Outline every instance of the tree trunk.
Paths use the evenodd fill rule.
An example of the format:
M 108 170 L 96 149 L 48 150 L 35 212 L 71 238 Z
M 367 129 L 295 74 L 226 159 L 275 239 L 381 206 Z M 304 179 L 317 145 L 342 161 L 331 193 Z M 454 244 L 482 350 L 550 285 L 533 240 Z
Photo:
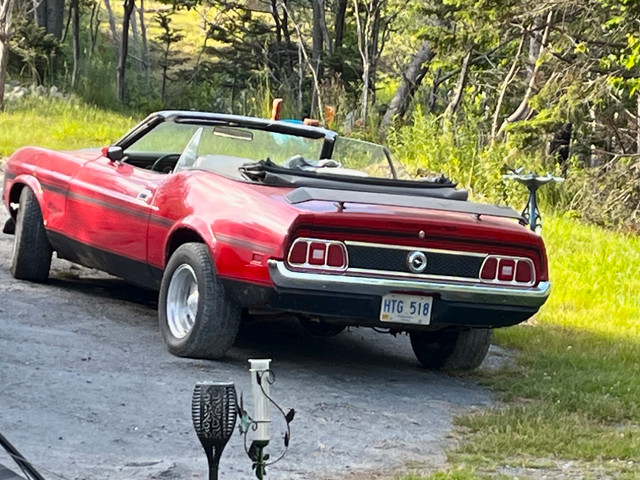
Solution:
M 512 114 L 504 120 L 495 137 L 501 136 L 508 124 L 521 120 L 529 113 L 529 108 L 528 104 L 534 90 L 538 76 L 541 58 L 547 45 L 553 18 L 553 11 L 549 11 L 546 19 L 546 23 L 540 47 L 538 51 L 538 57 L 535 62 L 533 70 L 530 76 L 526 92 L 520 104 Z
M 428 64 L 437 54 L 432 50 L 430 41 L 425 41 L 420 47 L 404 72 L 403 72 L 401 81 L 385 113 L 380 126 L 380 134 L 384 136 L 387 130 L 391 125 L 395 117 L 403 117 L 409 105 L 410 100 L 422 81 L 428 70 Z
M 333 51 L 336 51 L 343 46 L 344 33 L 345 19 L 346 11 L 348 0 L 338 0 L 336 4 L 334 31 L 335 35 Z
M 14 0 L 1 0 L 0 5 L 0 112 L 3 108 L 4 102 L 4 95 L 5 75 L 8 56 L 8 47 L 10 36 L 12 9 L 13 8 L 12 1 Z
M 471 48 L 465 56 L 463 62 L 456 86 L 454 95 L 447 107 L 444 114 L 444 118 L 445 122 L 450 122 L 461 101 L 468 76 L 469 65 L 472 52 Z
M 361 99 L 361 120 L 366 123 L 368 113 L 367 110 L 369 101 L 368 97 L 369 89 L 370 70 L 369 51 L 366 35 L 367 27 L 363 28 L 361 22 L 358 0 L 354 0 L 355 18 L 357 30 L 359 52 L 362 60 L 362 82 L 363 80 Z M 367 25 L 369 20 L 367 15 Z
M 640 153 L 640 90 L 637 94 L 637 101 L 636 122 L 636 151 L 639 155 Z
M 517 67 L 524 44 L 525 36 L 523 35 L 519 44 L 519 46 L 511 67 L 501 86 L 492 121 L 492 126 L 490 138 L 492 144 L 497 133 L 500 113 L 506 92 L 509 84 L 514 77 L 517 71 Z
M 381 20 L 381 13 L 380 2 L 376 1 L 372 1 L 370 5 L 373 11 L 369 10 L 369 16 L 374 18 L 369 22 L 370 26 L 368 35 L 369 41 L 368 49 L 369 51 L 369 61 L 370 65 L 369 72 L 369 77 L 370 103 L 375 105 L 376 99 L 377 65 L 381 52 L 379 49 L 379 40 Z
M 272 0 L 271 5 L 271 12 L 272 16 L 275 26 L 276 35 L 275 58 L 278 79 L 282 82 L 283 76 L 283 64 L 281 56 L 282 48 L 282 41 L 283 35 L 281 23 L 276 0 Z
M 128 53 L 129 30 L 130 20 L 135 4 L 135 0 L 125 0 L 124 7 L 121 48 L 119 61 L 117 71 L 117 100 L 122 103 L 125 101 L 126 91 L 126 85 L 125 81 L 126 73 L 126 64 Z
M 46 32 L 54 35 L 57 39 L 61 39 L 64 25 L 64 0 L 40 0 L 36 12 L 36 17 L 38 25 L 45 28 Z
M 149 80 L 150 75 L 151 71 L 151 66 L 150 53 L 147 38 L 147 34 L 144 13 L 144 0 L 140 0 L 140 5 L 138 9 L 138 13 L 140 24 L 140 29 L 142 48 L 142 55 L 144 70 L 144 75 L 146 80 Z
M 99 0 L 93 3 L 91 13 L 89 24 L 90 42 L 89 57 L 91 58 L 95 49 L 100 23 L 100 17 L 99 19 L 101 1 Z
M 326 26 L 324 10 L 324 0 L 311 0 L 313 16 L 312 42 L 311 61 L 315 76 L 318 80 L 322 77 L 322 66 L 321 66 L 323 50 L 324 36 L 323 29 L 326 30 Z M 317 99 L 318 93 L 316 90 L 316 86 L 314 84 L 314 91 L 312 97 L 312 103 L 310 115 L 312 118 L 318 110 L 318 104 Z
M 72 13 L 72 24 L 73 46 L 73 68 L 71 82 L 71 89 L 73 90 L 76 85 L 78 75 L 80 59 L 80 49 L 79 18 L 79 0 L 72 0 L 70 6 Z
M 130 23 L 131 31 L 133 38 L 133 43 L 134 53 L 136 60 L 137 67 L 139 74 L 143 74 L 144 67 L 143 63 L 141 43 L 137 25 L 137 9 L 135 5 L 130 18 Z
M 114 14 L 110 4 L 110 0 L 104 0 L 105 7 L 107 11 L 109 20 L 109 24 L 112 37 L 115 48 L 116 60 L 117 58 L 118 62 L 121 56 L 120 49 L 120 41 L 119 36 L 117 31 L 115 15 Z
M 161 98 L 164 103 L 165 98 L 166 84 L 168 68 L 168 56 L 171 43 L 168 40 L 165 47 L 163 59 L 164 59 L 162 66 L 162 77 L 161 94 Z

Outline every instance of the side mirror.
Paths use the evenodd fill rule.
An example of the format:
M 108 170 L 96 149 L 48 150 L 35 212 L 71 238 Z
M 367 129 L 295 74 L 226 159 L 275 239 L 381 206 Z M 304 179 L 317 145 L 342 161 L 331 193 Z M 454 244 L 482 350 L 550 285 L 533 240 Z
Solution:
M 115 162 L 122 160 L 124 157 L 123 149 L 119 146 L 110 146 L 102 148 L 102 155 L 108 158 L 112 161 Z

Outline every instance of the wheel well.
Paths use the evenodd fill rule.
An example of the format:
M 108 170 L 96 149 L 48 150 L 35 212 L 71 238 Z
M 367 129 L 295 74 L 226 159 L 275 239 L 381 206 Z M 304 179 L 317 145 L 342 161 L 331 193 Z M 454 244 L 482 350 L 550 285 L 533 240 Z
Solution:
M 9 197 L 9 212 L 11 216 L 15 219 L 17 213 L 17 209 L 11 206 L 13 204 L 18 204 L 20 200 L 20 196 L 23 189 L 28 186 L 23 183 L 17 183 L 12 186 Z
M 166 251 L 165 256 L 165 266 L 171 256 L 175 251 L 179 247 L 184 244 L 193 242 L 198 243 L 205 243 L 201 236 L 196 232 L 190 229 L 186 228 L 182 228 L 175 231 L 170 238 L 168 242 Z

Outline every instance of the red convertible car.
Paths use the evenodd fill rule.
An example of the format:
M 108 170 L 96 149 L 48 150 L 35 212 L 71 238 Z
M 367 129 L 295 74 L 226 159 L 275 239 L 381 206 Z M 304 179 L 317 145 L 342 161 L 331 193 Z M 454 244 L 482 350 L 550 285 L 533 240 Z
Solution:
M 11 271 L 15 278 L 42 282 L 48 277 L 52 255 L 98 269 L 159 292 L 159 325 L 168 349 L 178 356 L 218 359 L 233 345 L 242 318 L 294 316 L 312 333 L 332 336 L 348 326 L 374 327 L 392 333 L 407 332 L 418 361 L 427 368 L 472 369 L 480 364 L 488 351 L 492 329 L 517 324 L 534 315 L 549 296 L 550 287 L 545 249 L 540 237 L 523 226 L 522 216 L 510 208 L 469 202 L 466 193 L 445 178 L 412 179 L 383 146 L 343 137 L 327 129 L 296 123 L 230 115 L 165 110 L 151 115 L 109 148 L 65 152 L 25 146 L 13 154 L 6 165 L 3 200 L 11 215 L 3 231 L 16 235 Z

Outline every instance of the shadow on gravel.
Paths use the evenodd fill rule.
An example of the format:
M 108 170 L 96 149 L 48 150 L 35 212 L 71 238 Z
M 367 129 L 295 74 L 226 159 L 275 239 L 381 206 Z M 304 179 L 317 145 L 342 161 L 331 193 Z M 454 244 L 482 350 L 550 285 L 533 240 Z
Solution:
M 367 328 L 351 328 L 336 336 L 327 338 L 312 335 L 302 328 L 295 319 L 281 321 L 243 324 L 240 330 L 234 349 L 265 357 L 277 358 L 281 361 L 298 362 L 303 359 L 306 367 L 315 365 L 319 366 L 338 365 L 342 368 L 365 368 L 369 370 L 379 367 L 388 368 L 392 366 L 396 368 L 421 370 L 415 360 L 407 355 L 407 348 L 397 349 L 399 342 L 405 347 L 410 343 L 404 338 L 394 339 L 389 335 L 374 332 Z M 371 341 L 376 339 L 380 340 L 385 339 L 389 342 Z
M 378 334 L 367 328 L 351 328 L 334 337 L 327 338 L 312 335 L 301 327 L 295 318 L 275 321 L 250 321 L 242 324 L 235 344 L 223 361 L 232 364 L 244 364 L 247 358 L 255 357 L 266 358 L 276 358 L 281 362 L 304 363 L 305 367 L 324 367 L 336 364 L 341 368 L 354 369 L 365 366 L 367 370 L 379 367 L 421 370 L 412 356 L 407 354 L 408 340 L 403 338 L 393 339 L 385 334 Z M 97 277 L 66 278 L 60 275 L 50 278 L 48 285 L 76 293 L 80 296 L 94 297 L 102 299 L 109 298 L 150 308 L 149 314 L 155 317 L 158 303 L 157 292 L 135 286 L 117 278 L 97 273 Z M 157 324 L 144 322 L 144 329 L 157 330 Z M 398 344 L 402 344 L 403 348 L 397 349 Z
M 134 303 L 157 310 L 158 296 L 157 292 L 135 286 L 115 277 L 95 278 L 88 277 L 80 278 L 51 277 L 48 282 L 48 285 L 61 288 L 70 291 L 74 291 L 80 294 L 94 296 L 102 298 L 109 298 Z

